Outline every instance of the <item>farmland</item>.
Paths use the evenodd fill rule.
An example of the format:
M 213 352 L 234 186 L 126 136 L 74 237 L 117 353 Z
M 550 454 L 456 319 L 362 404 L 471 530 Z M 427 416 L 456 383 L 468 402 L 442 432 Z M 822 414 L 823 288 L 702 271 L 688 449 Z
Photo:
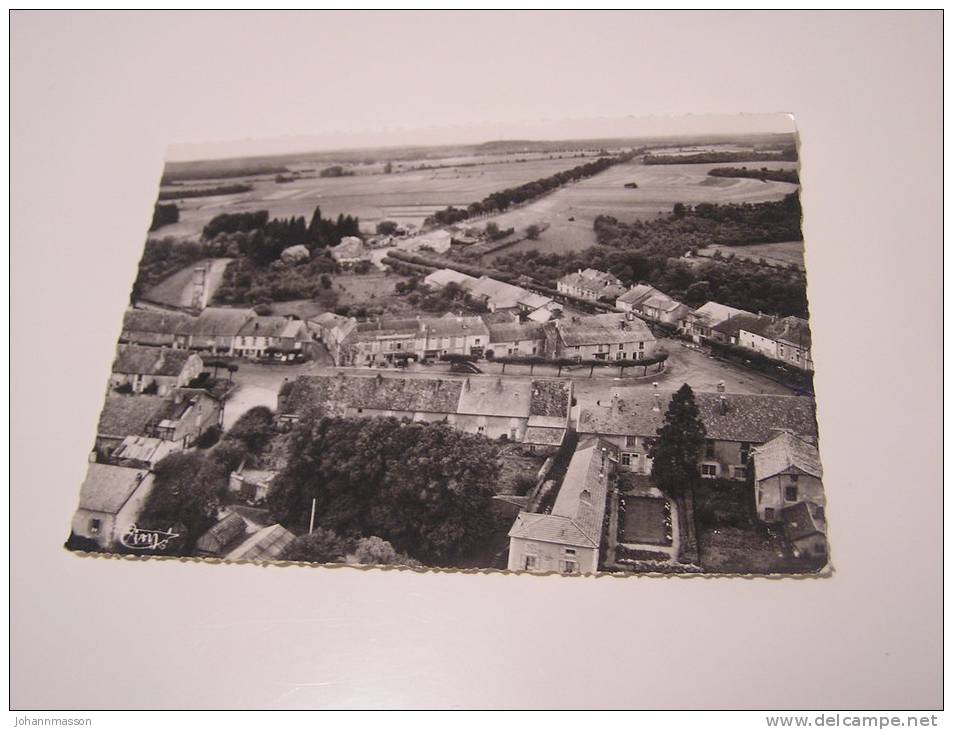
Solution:
M 316 205 L 320 206 L 324 215 L 334 217 L 341 214 L 358 216 L 366 230 L 371 231 L 379 220 L 393 220 L 401 223 L 419 225 L 427 216 L 450 205 L 465 206 L 494 192 L 559 172 L 582 162 L 580 158 L 560 155 L 532 157 L 526 153 L 503 158 L 491 157 L 454 158 L 450 160 L 423 160 L 401 163 L 391 175 L 364 165 L 356 168 L 357 174 L 335 178 L 322 178 L 312 173 L 303 174 L 290 182 L 278 183 L 272 175 L 230 179 L 228 183 L 246 183 L 254 185 L 250 192 L 206 198 L 174 199 L 180 210 L 180 222 L 162 227 L 158 235 L 195 238 L 200 234 L 203 227 L 214 215 L 267 209 L 273 219 L 301 215 L 309 219 Z M 160 193 L 167 196 L 174 194 L 175 186 L 163 186 Z M 401 170 L 423 166 L 427 168 Z
M 803 270 L 804 266 L 804 241 L 791 241 L 787 242 L 770 243 L 741 246 L 728 246 L 717 244 L 699 250 L 698 255 L 709 257 L 714 255 L 719 249 L 724 257 L 733 254 L 737 257 L 755 261 L 764 259 L 767 263 L 782 266 L 787 266 L 793 263 Z
M 708 171 L 719 165 L 711 164 L 662 165 L 646 166 L 637 161 L 618 165 L 590 179 L 564 187 L 530 204 L 494 217 L 501 229 L 512 227 L 520 230 L 531 224 L 549 223 L 549 227 L 537 241 L 525 241 L 503 250 L 502 254 L 534 248 L 547 252 L 563 253 L 583 249 L 596 243 L 592 223 L 597 215 L 611 215 L 624 222 L 631 222 L 636 219 L 650 219 L 671 213 L 674 203 L 681 202 L 690 205 L 704 202 L 717 203 L 753 203 L 779 200 L 789 193 L 796 191 L 798 186 L 787 183 L 749 179 L 708 177 Z M 797 163 L 775 162 L 774 167 L 796 167 Z M 639 185 L 636 189 L 624 188 L 630 181 Z

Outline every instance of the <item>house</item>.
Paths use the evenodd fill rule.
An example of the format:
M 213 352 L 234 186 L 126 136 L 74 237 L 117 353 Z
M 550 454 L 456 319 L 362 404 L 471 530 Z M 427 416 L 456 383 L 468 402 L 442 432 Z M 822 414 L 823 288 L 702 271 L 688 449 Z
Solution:
M 700 342 L 704 339 L 710 338 L 722 342 L 727 342 L 726 337 L 721 333 L 712 331 L 712 328 L 730 318 L 740 314 L 751 314 L 742 310 L 710 301 L 697 309 L 686 312 L 679 324 L 681 331 L 685 334 L 691 335 L 695 342 Z
M 327 312 L 308 320 L 308 326 L 312 333 L 312 337 L 323 344 L 331 357 L 334 365 L 343 365 L 341 347 L 345 339 L 358 324 L 356 319 Z
M 158 462 L 170 454 L 180 450 L 180 445 L 174 442 L 147 436 L 134 436 L 127 436 L 117 448 L 111 454 L 110 463 L 120 466 L 152 470 Z
M 650 285 L 644 284 L 639 284 L 630 288 L 616 299 L 616 307 L 624 311 L 641 311 L 641 307 L 642 303 L 651 297 L 662 293 Z
M 397 249 L 409 252 L 416 252 L 427 249 L 437 253 L 443 253 L 450 250 L 453 236 L 448 230 L 438 229 L 425 233 L 421 233 L 415 236 L 402 240 L 397 243 Z
M 272 484 L 278 472 L 273 470 L 257 469 L 247 469 L 243 462 L 237 470 L 231 473 L 229 479 L 229 490 L 234 493 L 239 494 L 244 500 L 254 503 L 264 502 L 270 494 Z
M 581 360 L 640 360 L 649 358 L 655 353 L 656 341 L 647 325 L 630 313 L 608 313 L 599 315 L 567 317 L 547 324 L 545 350 L 547 356 L 553 358 L 573 358 Z
M 823 506 L 809 501 L 803 501 L 793 506 L 784 508 L 781 513 L 785 534 L 792 546 L 797 557 L 811 557 L 815 559 L 825 557 L 828 553 L 826 530 L 826 522 Z
M 549 297 L 533 292 L 522 287 L 481 275 L 479 279 L 465 281 L 461 284 L 471 295 L 474 299 L 484 304 L 489 312 L 511 310 L 528 316 L 540 310 L 544 310 L 550 314 L 561 309 L 561 305 L 556 303 Z
M 418 338 L 421 322 L 415 318 L 383 318 L 376 321 L 359 323 L 355 320 L 352 326 L 338 330 L 343 335 L 339 343 L 328 347 L 336 365 L 370 366 L 402 359 L 409 354 L 416 355 L 418 351 Z
M 638 310 L 644 316 L 652 320 L 668 324 L 677 325 L 687 314 L 691 310 L 687 306 L 661 292 L 657 292 L 643 301 Z
M 461 272 L 451 269 L 446 268 L 433 271 L 424 278 L 423 283 L 432 289 L 439 290 L 445 288 L 448 284 L 453 283 L 462 286 L 468 282 L 475 282 L 476 278 Z
M 789 431 L 780 433 L 765 444 L 754 449 L 753 456 L 755 503 L 759 518 L 765 522 L 772 523 L 785 520 L 782 511 L 802 502 L 810 502 L 813 506 L 811 510 L 813 516 L 822 520 L 826 502 L 822 480 L 823 476 L 818 450 L 814 443 L 801 439 Z
M 730 317 L 722 322 L 712 327 L 713 338 L 719 341 L 734 345 L 740 345 L 740 333 L 742 329 L 748 329 L 755 332 L 761 328 L 762 320 L 769 324 L 772 320 L 771 316 L 756 315 L 748 313 L 741 313 Z M 770 349 L 775 352 L 776 348 L 772 341 Z
M 255 316 L 243 325 L 236 336 L 234 346 L 235 354 L 246 357 L 263 358 L 268 357 L 284 361 L 298 360 L 306 354 L 305 346 L 311 339 L 307 327 L 303 321 L 279 316 Z
M 798 317 L 790 316 L 779 319 L 772 317 L 760 317 L 740 328 L 738 339 L 739 345 L 803 370 L 814 371 L 811 353 L 811 332 L 807 321 Z
M 494 323 L 486 325 L 489 333 L 488 338 L 487 354 L 492 351 L 495 357 L 539 355 L 543 352 L 545 343 L 545 330 L 542 324 L 530 321 L 522 322 L 517 321 L 502 323 Z
M 225 559 L 231 561 L 271 561 L 279 559 L 284 551 L 294 539 L 294 535 L 279 524 L 273 524 L 254 533 L 225 555 Z
M 181 312 L 128 308 L 124 314 L 122 330 L 118 341 L 122 344 L 130 344 L 161 347 L 174 347 L 176 343 L 176 333 L 193 319 L 190 315 Z
M 455 429 L 496 439 L 503 437 L 546 449 L 559 446 L 563 441 L 569 424 L 572 398 L 572 383 L 567 380 L 506 380 L 489 377 L 471 377 L 463 380 L 419 377 L 347 376 L 342 373 L 334 376 L 303 376 L 284 385 L 278 395 L 278 422 L 294 422 L 311 409 L 319 409 L 327 416 L 360 417 L 397 417 L 419 422 L 446 422 Z
M 585 443 L 581 443 L 571 458 L 551 511 L 547 514 L 520 512 L 508 534 L 510 539 L 508 569 L 512 571 L 555 572 L 566 574 L 595 574 L 598 569 L 608 497 L 618 458 L 617 450 L 612 444 L 600 439 L 590 439 Z
M 139 518 L 153 486 L 153 476 L 148 470 L 90 462 L 80 493 L 79 506 L 72 519 L 72 531 L 74 535 L 95 541 L 102 549 L 113 549 Z
M 591 301 L 605 300 L 614 301 L 625 293 L 625 287 L 617 277 L 609 273 L 590 268 L 584 270 L 580 269 L 575 273 L 568 274 L 557 280 L 557 291 L 570 296 Z
M 418 339 L 416 343 L 416 351 L 421 359 L 437 358 L 444 355 L 453 354 L 481 357 L 489 344 L 489 331 L 482 319 L 478 316 L 459 316 L 449 313 L 442 317 L 421 319 Z
M 223 422 L 223 400 L 207 390 L 196 388 L 179 388 L 172 392 L 152 414 L 142 432 L 160 439 L 178 444 L 181 449 L 190 448 L 199 437 L 212 427 L 221 427 Z
M 799 396 L 736 394 L 720 392 L 695 392 L 694 396 L 706 434 L 706 443 L 698 457 L 699 470 L 704 478 L 747 479 L 750 457 L 754 448 L 772 440 L 783 430 L 787 430 L 805 440 L 817 441 L 817 428 L 813 399 Z M 576 431 L 581 435 L 597 435 L 616 445 L 620 451 L 620 469 L 641 474 L 651 474 L 652 460 L 649 456 L 649 449 L 663 423 L 673 393 L 639 388 L 619 388 L 610 397 L 593 407 L 580 409 Z
M 230 511 L 197 539 L 195 547 L 196 555 L 203 557 L 221 557 L 235 549 L 247 539 L 250 527 L 246 521 L 236 512 Z
M 123 441 L 126 437 L 145 434 L 148 426 L 157 412 L 164 406 L 165 399 L 157 395 L 124 395 L 109 393 L 106 397 L 98 422 L 95 450 L 97 461 L 104 463 L 108 461 L 112 453 Z
M 371 260 L 370 254 L 363 241 L 359 238 L 355 236 L 347 236 L 342 238 L 339 244 L 330 248 L 331 257 L 342 267 L 349 267 L 354 266 L 362 262 Z
M 233 355 L 237 336 L 246 323 L 257 316 L 252 309 L 237 309 L 210 307 L 203 310 L 197 317 L 193 318 L 179 329 L 176 335 L 177 347 L 223 355 Z
M 135 393 L 144 393 L 166 395 L 175 388 L 185 386 L 201 374 L 203 367 L 203 360 L 196 354 L 174 349 L 133 345 L 119 345 L 112 367 L 110 382 L 112 388 L 127 386 Z

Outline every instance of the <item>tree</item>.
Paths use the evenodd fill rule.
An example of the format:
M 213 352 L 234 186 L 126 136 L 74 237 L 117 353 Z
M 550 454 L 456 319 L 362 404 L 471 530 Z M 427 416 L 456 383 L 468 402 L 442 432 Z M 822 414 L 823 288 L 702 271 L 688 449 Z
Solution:
M 687 209 L 685 205 L 680 202 L 676 202 L 673 207 L 673 214 L 676 219 L 681 219 L 685 217 L 687 213 Z
M 317 527 L 311 534 L 307 534 L 296 537 L 287 547 L 280 558 L 286 560 L 305 562 L 324 563 L 335 562 L 344 557 L 348 551 L 349 547 L 348 541 L 338 535 L 333 531 Z
M 411 423 L 393 418 L 355 419 L 325 418 L 318 412 L 305 415 L 291 433 L 286 467 L 276 478 L 268 506 L 279 521 L 291 527 L 307 528 L 313 498 L 316 502 L 318 526 L 342 534 L 373 535 L 389 542 L 398 550 L 430 564 L 449 565 L 486 540 L 494 525 L 492 498 L 499 470 L 496 445 L 481 436 L 461 433 L 444 424 Z
M 251 453 L 260 453 L 272 436 L 274 424 L 274 414 L 267 406 L 256 406 L 245 412 L 236 422 L 227 433 L 227 439 L 240 441 Z
M 141 515 L 142 524 L 164 527 L 177 523 L 184 525 L 187 531 L 186 544 L 190 545 L 214 523 L 220 501 L 219 495 L 227 488 L 228 474 L 221 463 L 207 458 L 200 452 L 174 452 L 163 459 L 154 467 L 154 484 Z
M 539 237 L 541 231 L 539 226 L 535 224 L 530 224 L 532 225 L 527 226 L 525 230 L 526 238 L 530 240 L 537 240 Z
M 359 564 L 366 565 L 403 565 L 417 567 L 420 563 L 406 555 L 397 552 L 390 543 L 376 536 L 359 539 L 356 544 L 352 559 Z
M 378 222 L 376 228 L 376 233 L 383 235 L 392 235 L 397 231 L 398 225 L 395 221 L 385 220 Z
M 662 490 L 672 495 L 679 496 L 692 492 L 698 479 L 698 458 L 705 443 L 705 430 L 692 389 L 688 384 L 684 384 L 672 397 L 665 415 L 663 424 L 658 430 L 657 437 L 650 447 L 649 456 L 653 459 L 652 476 Z

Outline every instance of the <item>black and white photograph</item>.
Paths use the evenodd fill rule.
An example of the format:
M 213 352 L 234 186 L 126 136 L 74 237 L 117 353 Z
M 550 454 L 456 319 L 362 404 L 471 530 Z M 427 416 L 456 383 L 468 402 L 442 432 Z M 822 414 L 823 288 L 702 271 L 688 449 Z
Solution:
M 492 139 L 476 144 L 313 150 L 274 155 L 189 159 L 200 152 L 187 145 L 166 163 L 108 381 L 108 389 L 67 545 L 77 551 L 258 561 L 498 570 L 575 575 L 610 573 L 818 574 L 830 570 L 825 497 L 815 407 L 796 126 L 789 114 L 616 121 L 631 137 Z

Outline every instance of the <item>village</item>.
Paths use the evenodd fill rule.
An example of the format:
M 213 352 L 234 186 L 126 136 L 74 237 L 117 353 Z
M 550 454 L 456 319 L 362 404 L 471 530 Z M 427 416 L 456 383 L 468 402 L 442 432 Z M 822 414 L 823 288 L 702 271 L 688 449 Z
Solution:
M 477 309 L 362 318 L 328 311 L 306 318 L 256 313 L 254 308 L 209 306 L 210 271 L 200 266 L 193 271 L 189 307 L 169 307 L 136 300 L 126 313 L 88 473 L 72 526 L 71 545 L 81 549 L 128 552 L 183 550 L 200 557 L 260 561 L 294 559 L 296 542 L 315 529 L 316 498 L 305 531 L 302 518 L 276 519 L 274 487 L 286 465 L 288 435 L 306 414 L 353 419 L 384 417 L 420 424 L 438 424 L 495 443 L 502 475 L 492 494 L 494 528 L 480 548 L 453 566 L 564 574 L 705 572 L 780 573 L 817 571 L 827 562 L 825 506 L 813 397 L 797 384 L 808 382 L 813 367 L 808 323 L 802 319 L 747 312 L 712 301 L 693 309 L 645 283 L 627 287 L 610 273 L 589 268 L 562 276 L 554 292 L 466 273 L 460 268 L 424 266 L 414 263 L 423 291 L 455 290 Z M 226 465 L 227 485 L 215 499 L 213 523 L 197 536 L 182 521 L 162 529 L 142 522 L 159 466 L 170 454 L 222 450 L 257 416 L 265 446 L 247 450 Z M 694 458 L 698 487 L 662 489 L 653 477 L 653 453 L 674 402 L 683 402 L 687 387 L 705 438 Z M 383 246 L 348 236 L 330 251 L 344 277 L 408 263 L 394 258 L 394 250 L 431 256 L 459 245 L 452 231 L 409 235 Z M 385 546 L 362 544 L 334 562 L 422 564 Z

